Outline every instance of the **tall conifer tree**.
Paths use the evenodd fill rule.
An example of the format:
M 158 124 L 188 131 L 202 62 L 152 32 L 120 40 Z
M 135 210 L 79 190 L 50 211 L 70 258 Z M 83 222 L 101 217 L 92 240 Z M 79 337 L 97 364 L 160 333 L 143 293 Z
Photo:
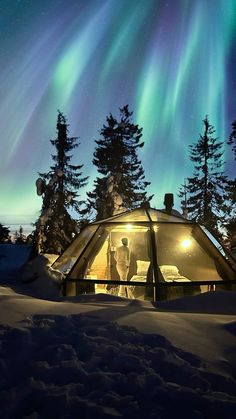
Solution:
M 229 194 L 229 199 L 231 203 L 231 209 L 230 213 L 229 220 L 226 226 L 228 238 L 231 244 L 231 248 L 233 248 L 235 253 L 236 251 L 236 178 L 234 177 L 234 178 L 229 180 L 228 190 Z M 228 144 L 232 147 L 232 151 L 234 155 L 234 159 L 236 162 L 236 119 L 232 124 L 232 131 L 230 135 L 228 140 Z M 234 164 L 234 169 L 235 167 L 235 162 Z
M 228 145 L 229 143 L 232 147 L 232 149 L 234 156 L 235 161 L 236 159 L 236 119 L 232 124 L 232 131 L 230 135 L 228 141 Z
M 190 150 L 190 159 L 194 164 L 194 170 L 193 177 L 187 178 L 187 182 L 180 190 L 179 195 L 182 199 L 183 208 L 187 204 L 189 218 L 202 224 L 220 237 L 221 235 L 219 230 L 225 223 L 225 219 L 229 209 L 227 203 L 227 177 L 225 176 L 222 168 L 223 164 L 223 149 L 222 151 L 223 142 L 220 142 L 215 136 L 215 129 L 209 122 L 207 115 L 203 121 L 204 129 L 203 135 L 201 135 L 197 143 L 189 146 Z
M 36 239 L 38 250 L 44 253 L 56 253 L 60 254 L 68 245 L 78 230 L 77 222 L 72 218 L 68 211 L 72 209 L 79 214 L 83 201 L 79 201 L 77 191 L 87 184 L 87 177 L 82 177 L 82 170 L 83 165 L 74 165 L 70 164 L 73 155 L 69 153 L 78 146 L 77 137 L 68 138 L 68 126 L 65 116 L 60 112 L 58 112 L 57 125 L 57 138 L 54 140 L 50 140 L 56 151 L 52 156 L 54 164 L 50 168 L 51 170 L 47 173 L 39 173 L 40 177 L 36 182 L 38 194 L 43 196 L 43 202 L 41 214 L 36 226 Z
M 146 187 L 151 183 L 145 180 L 144 170 L 138 157 L 137 151 L 145 145 L 141 140 L 142 134 L 142 128 L 132 122 L 132 112 L 129 111 L 128 104 L 120 109 L 120 120 L 116 119 L 111 113 L 107 118 L 106 123 L 100 131 L 101 138 L 96 141 L 97 146 L 95 150 L 93 162 L 101 176 L 97 177 L 94 183 L 94 190 L 88 193 L 88 202 L 89 208 L 96 211 L 96 219 L 103 219 L 111 216 L 126 209 L 132 209 L 145 202 L 150 201 L 152 197 L 147 197 Z
M 230 135 L 228 140 L 228 144 L 231 145 L 233 154 L 234 154 L 234 159 L 236 162 L 236 122 L 235 120 L 232 124 L 232 131 Z M 230 179 L 229 184 L 229 189 L 230 199 L 232 203 L 234 206 L 235 208 L 236 200 L 236 177 L 232 178 L 234 179 Z M 234 163 L 234 167 L 235 169 L 235 165 Z
M 19 231 L 16 231 L 14 235 L 14 243 L 17 244 L 22 244 L 26 243 L 26 237 L 24 233 L 23 228 L 21 225 L 19 228 Z
M 4 243 L 8 241 L 10 238 L 10 231 L 9 227 L 7 227 L 0 223 L 0 243 Z

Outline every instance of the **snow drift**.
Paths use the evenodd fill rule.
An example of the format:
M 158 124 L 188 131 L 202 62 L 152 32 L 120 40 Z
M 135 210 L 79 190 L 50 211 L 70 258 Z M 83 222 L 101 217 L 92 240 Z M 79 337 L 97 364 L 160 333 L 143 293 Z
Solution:
M 192 419 L 211 418 L 218 419 L 235 417 L 236 391 L 235 336 L 236 332 L 235 311 L 236 293 L 219 291 L 158 304 L 125 299 L 107 295 L 87 295 L 64 299 L 56 293 L 49 300 L 45 299 L 45 295 L 49 295 L 56 282 L 48 275 L 47 262 L 34 261 L 29 269 L 22 259 L 15 267 L 13 253 L 12 264 L 0 271 L 0 385 L 1 417 L 6 418 L 94 418 L 155 418 L 166 419 L 177 417 Z M 34 274 L 39 262 L 37 278 L 29 280 Z M 10 252 L 14 251 L 17 246 L 12 246 Z M 38 297 L 44 294 L 44 299 Z

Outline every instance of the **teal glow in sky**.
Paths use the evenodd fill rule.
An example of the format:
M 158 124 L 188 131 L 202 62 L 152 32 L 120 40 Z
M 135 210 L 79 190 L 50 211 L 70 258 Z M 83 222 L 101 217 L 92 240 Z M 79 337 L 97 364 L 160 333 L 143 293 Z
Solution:
M 172 192 L 176 194 L 184 178 L 192 174 L 192 166 L 188 158 L 188 145 L 196 141 L 202 131 L 202 120 L 207 113 L 210 121 L 215 127 L 217 136 L 223 140 L 227 138 L 236 115 L 235 93 L 236 89 L 236 0 L 36 0 L 0 0 L 0 89 L 0 114 L 1 128 L 0 151 L 0 222 L 6 224 L 16 221 L 21 223 L 35 221 L 41 206 L 41 199 L 36 195 L 35 184 L 37 172 L 49 170 L 53 150 L 49 140 L 55 137 L 58 108 L 69 118 L 71 136 L 80 136 L 80 146 L 76 151 L 74 163 L 84 164 L 84 175 L 90 175 L 89 187 L 81 191 L 84 195 L 91 187 L 97 173 L 92 165 L 95 141 L 107 115 L 111 112 L 118 116 L 118 108 L 128 104 L 134 112 L 133 120 L 142 127 L 145 145 L 140 154 L 147 180 L 151 181 L 150 194 L 156 193 L 151 205 L 162 208 L 164 192 Z M 226 167 L 232 173 L 232 158 L 229 152 L 226 156 Z M 176 196 L 175 200 L 177 209 L 179 202 Z

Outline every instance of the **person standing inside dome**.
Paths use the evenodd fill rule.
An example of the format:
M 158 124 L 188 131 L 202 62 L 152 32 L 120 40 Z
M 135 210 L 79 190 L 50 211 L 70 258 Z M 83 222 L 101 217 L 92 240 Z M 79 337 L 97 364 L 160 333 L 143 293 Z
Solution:
M 114 256 L 116 261 L 116 268 L 119 275 L 121 281 L 126 281 L 127 279 L 130 263 L 130 251 L 128 245 L 128 238 L 125 237 L 121 239 L 122 245 L 118 247 L 116 251 Z M 126 290 L 126 286 L 122 285 L 121 285 L 119 289 L 119 291 L 118 295 L 122 297 L 126 297 L 127 295 Z

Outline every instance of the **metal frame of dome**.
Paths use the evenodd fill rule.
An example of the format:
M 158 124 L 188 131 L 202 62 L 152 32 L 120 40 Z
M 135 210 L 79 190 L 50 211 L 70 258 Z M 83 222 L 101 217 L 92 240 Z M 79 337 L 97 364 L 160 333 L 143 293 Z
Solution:
M 93 222 L 84 228 L 79 235 L 58 259 L 53 263 L 52 268 L 64 273 L 63 262 L 66 267 L 66 258 L 73 248 L 76 255 L 65 275 L 64 286 L 64 295 L 77 295 L 76 289 L 81 288 L 81 294 L 87 283 L 87 292 L 91 291 L 96 285 L 101 284 L 118 286 L 121 285 L 121 281 L 117 279 L 103 279 L 89 278 L 84 274 L 80 274 L 76 277 L 76 267 L 83 265 L 83 269 L 77 270 L 77 272 L 82 272 L 84 268 L 83 261 L 87 262 L 88 258 L 85 257 L 91 243 L 96 244 L 96 236 L 98 240 L 98 236 L 99 229 L 104 228 L 108 229 L 133 224 L 138 228 L 146 228 L 150 237 L 150 262 L 152 265 L 152 278 L 151 282 L 146 281 L 140 282 L 133 280 L 122 281 L 122 285 L 127 286 L 147 287 L 153 289 L 153 296 L 152 300 L 157 300 L 161 298 L 161 294 L 160 290 L 172 287 L 193 287 L 197 284 L 199 286 L 215 286 L 217 284 L 233 287 L 236 282 L 236 272 L 230 255 L 226 249 L 216 247 L 199 224 L 188 220 L 179 215 L 169 213 L 163 210 L 157 210 L 153 208 L 141 207 L 127 211 L 115 215 L 109 218 Z M 160 269 L 160 264 L 157 260 L 158 251 L 157 240 L 155 236 L 155 229 L 158 226 L 167 226 L 171 224 L 173 226 L 186 226 L 199 229 L 198 234 L 202 235 L 214 256 L 214 260 L 219 266 L 215 269 L 222 265 L 222 271 L 225 272 L 223 279 L 221 275 L 216 279 L 201 280 L 186 282 L 178 282 L 170 283 L 165 281 L 163 274 Z M 84 237 L 87 230 L 88 236 Z

